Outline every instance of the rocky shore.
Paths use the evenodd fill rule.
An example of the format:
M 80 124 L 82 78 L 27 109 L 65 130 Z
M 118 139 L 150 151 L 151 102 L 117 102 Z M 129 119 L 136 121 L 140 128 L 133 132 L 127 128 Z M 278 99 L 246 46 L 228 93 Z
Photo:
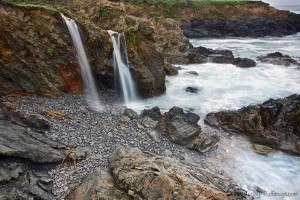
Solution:
M 66 198 L 67 194 L 73 190 L 75 186 L 82 182 L 82 178 L 93 171 L 97 168 L 104 169 L 110 168 L 109 159 L 116 159 L 111 156 L 114 150 L 121 145 L 126 145 L 137 148 L 152 155 L 158 155 L 168 157 L 172 157 L 178 160 L 184 160 L 192 156 L 198 157 L 199 166 L 205 166 L 204 156 L 197 152 L 172 142 L 168 137 L 163 134 L 159 134 L 156 140 L 149 134 L 153 129 L 147 128 L 137 119 L 131 119 L 127 116 L 122 114 L 123 107 L 110 92 L 103 92 L 102 99 L 106 106 L 105 112 L 99 113 L 92 111 L 84 106 L 85 104 L 82 96 L 73 96 L 65 95 L 55 100 L 46 98 L 32 97 L 23 97 L 19 98 L 11 97 L 7 97 L 3 98 L 4 103 L 3 107 L 6 109 L 8 105 L 15 109 L 13 113 L 18 112 L 27 119 L 33 113 L 43 115 L 47 120 L 50 126 L 49 130 L 24 127 L 24 132 L 30 129 L 30 134 L 36 138 L 43 137 L 39 139 L 54 146 L 54 151 L 59 151 L 62 153 L 54 160 L 44 156 L 51 156 L 58 155 L 49 152 L 53 147 L 39 146 L 37 141 L 32 141 L 33 149 L 29 149 L 32 153 L 27 153 L 18 154 L 19 150 L 6 155 L 5 157 L 1 157 L 1 163 L 11 162 L 6 161 L 17 157 L 19 163 L 24 159 L 28 160 L 30 165 L 39 166 L 43 163 L 43 175 L 38 176 L 38 188 L 42 187 L 39 193 L 30 192 L 29 195 L 25 192 L 28 186 L 24 185 L 25 189 L 18 186 L 22 181 L 22 174 L 15 173 L 21 168 L 8 168 L 1 172 L 0 188 L 16 188 L 11 191 L 24 191 L 23 196 L 26 197 L 36 196 L 43 199 Z M 70 147 L 76 147 L 78 157 L 75 170 L 72 159 L 70 167 L 67 161 L 61 166 L 64 156 Z M 213 189 L 214 193 L 227 194 L 229 189 Z M 23 152 L 27 148 L 22 148 L 23 141 L 15 140 L 16 148 L 21 148 Z M 5 128 L 7 122 L 12 123 L 7 118 L 3 118 L 1 122 L 1 129 Z M 40 184 L 45 178 L 41 177 L 46 177 L 48 185 L 47 190 Z M 209 169 L 216 177 L 221 176 L 216 169 Z M 17 192 L 11 192 L 9 197 L 14 198 L 19 197 Z M 41 154 L 40 150 L 44 150 L 48 152 L 43 154 L 42 158 L 37 160 L 37 156 Z M 7 142 L 1 140 L 1 147 L 7 147 Z M 204 179 L 199 179 L 199 184 L 208 184 Z M 7 190 L 0 190 L 0 194 L 5 196 Z M 130 190 L 137 192 L 133 186 Z M 146 200 L 152 197 L 145 195 Z M 174 163 L 174 169 L 179 166 Z M 9 177 L 5 174 L 15 174 Z M 45 196 L 42 191 L 48 191 Z M 9 125 L 11 128 L 18 125 Z M 192 183 L 188 178 L 187 183 Z M 169 159 L 161 157 L 158 159 Z M 30 167 L 25 169 L 33 170 Z M 33 155 L 27 159 L 28 155 Z M 109 173 L 100 171 L 99 173 Z M 225 184 L 229 184 L 228 179 Z M 145 161 L 149 158 L 144 157 Z M 50 116 L 49 113 L 55 113 Z

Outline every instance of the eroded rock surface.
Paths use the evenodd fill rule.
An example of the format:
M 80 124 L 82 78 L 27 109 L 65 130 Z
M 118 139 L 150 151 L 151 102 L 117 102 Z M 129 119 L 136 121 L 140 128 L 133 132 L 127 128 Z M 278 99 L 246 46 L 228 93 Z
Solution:
M 143 153 L 137 148 L 118 147 L 113 153 L 110 159 L 110 166 L 114 177 L 117 184 L 122 190 L 126 191 L 132 195 L 134 199 L 178 199 L 182 200 L 189 199 L 247 199 L 247 193 L 236 185 L 229 179 L 215 174 L 197 165 L 193 165 L 188 163 L 171 158 L 151 155 Z
M 223 111 L 215 113 L 211 113 L 207 114 L 205 121 L 208 124 L 215 127 L 221 128 L 227 131 L 237 132 L 249 136 L 251 140 L 257 143 L 267 145 L 273 148 L 300 155 L 300 95 L 295 94 L 285 98 L 276 100 L 272 99 L 258 105 L 245 107 L 236 111 Z

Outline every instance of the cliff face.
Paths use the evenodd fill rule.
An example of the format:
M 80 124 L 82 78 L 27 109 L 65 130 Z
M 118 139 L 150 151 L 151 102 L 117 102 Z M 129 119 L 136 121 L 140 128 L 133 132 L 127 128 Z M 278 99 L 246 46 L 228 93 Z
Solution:
M 82 91 L 81 76 L 80 68 L 77 63 L 71 39 L 66 26 L 63 21 L 58 11 L 50 7 L 22 6 L 18 6 L 1 2 L 0 5 L 0 69 L 1 95 L 17 92 L 22 92 L 31 93 L 48 96 L 57 96 L 65 92 L 70 93 L 78 93 Z M 165 84 L 164 59 L 162 54 L 156 50 L 151 37 L 142 34 L 134 35 L 137 31 L 139 25 L 144 25 L 144 22 L 140 23 L 135 22 L 140 19 L 134 19 L 136 26 L 128 25 L 127 17 L 121 3 L 112 3 L 107 1 L 99 2 L 97 6 L 92 1 L 88 0 L 84 2 L 74 0 L 64 7 L 63 12 L 76 20 L 82 31 L 86 50 L 89 58 L 90 63 L 97 77 L 98 84 L 109 88 L 113 88 L 114 79 L 113 75 L 112 56 L 112 44 L 106 29 L 112 29 L 120 32 L 124 32 L 129 39 L 129 57 L 131 69 L 141 96 L 151 96 L 160 94 L 165 91 Z M 105 2 L 107 3 L 105 9 L 110 10 L 112 15 L 105 15 L 99 11 Z M 107 21 L 110 27 L 104 27 L 104 21 Z
M 72 49 L 72 45 L 69 37 L 66 33 L 65 27 L 58 13 L 53 13 L 43 9 L 25 8 L 0 3 L 0 65 L 1 95 L 16 92 L 24 92 L 54 96 L 64 92 L 76 93 L 81 91 L 81 83 L 79 67 L 76 63 Z

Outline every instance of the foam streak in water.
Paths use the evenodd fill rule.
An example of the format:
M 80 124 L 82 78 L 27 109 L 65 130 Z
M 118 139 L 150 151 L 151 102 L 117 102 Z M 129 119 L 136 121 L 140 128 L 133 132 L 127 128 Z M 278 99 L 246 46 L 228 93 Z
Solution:
M 124 48 L 121 48 L 121 38 L 123 35 L 110 30 L 108 32 L 110 35 L 113 43 L 114 53 L 114 64 L 115 80 L 120 81 L 122 96 L 126 104 L 136 100 L 136 96 L 135 89 L 128 65 L 128 59 L 126 49 L 126 45 L 124 45 Z
M 81 38 L 80 34 L 80 30 L 75 21 L 61 14 L 67 26 L 77 53 L 77 58 L 81 68 L 84 85 L 86 100 L 87 103 L 90 108 L 96 111 L 102 111 L 103 109 L 102 105 L 100 103 L 99 97 L 97 91 L 96 86 L 87 57 L 84 48 Z

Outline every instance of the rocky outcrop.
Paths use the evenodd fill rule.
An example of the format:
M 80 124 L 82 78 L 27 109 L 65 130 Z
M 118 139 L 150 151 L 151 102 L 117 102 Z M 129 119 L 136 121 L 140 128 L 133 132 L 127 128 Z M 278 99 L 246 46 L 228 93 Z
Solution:
M 184 113 L 183 109 L 178 107 L 173 107 L 160 118 L 155 128 L 158 132 L 167 136 L 174 142 L 188 147 L 189 148 L 197 150 L 200 152 L 204 153 L 211 149 L 218 142 L 218 138 L 215 136 L 208 137 L 201 132 L 201 127 L 197 124 L 201 117 L 193 113 Z
M 230 3 L 217 6 L 207 6 L 197 13 L 193 11 L 188 12 L 184 12 L 181 14 L 189 13 L 193 13 L 193 15 L 186 15 L 186 19 L 182 20 L 181 27 L 184 31 L 184 35 L 190 38 L 197 38 L 210 37 L 217 38 L 229 36 L 230 37 L 247 37 L 282 36 L 294 34 L 300 31 L 300 15 L 295 14 L 288 11 L 277 10 L 262 2 L 248 2 L 246 3 Z
M 118 147 L 113 153 L 110 159 L 110 165 L 113 176 L 118 186 L 129 194 L 135 199 L 183 199 L 247 199 L 247 193 L 236 185 L 229 179 L 215 174 L 200 166 L 191 164 L 171 158 L 151 155 L 143 153 L 137 148 Z
M 275 65 L 292 66 L 300 66 L 300 63 L 299 63 L 294 59 L 287 55 L 283 55 L 283 54 L 279 52 L 274 52 L 276 53 L 271 53 L 266 55 L 260 56 L 257 57 L 257 58 L 260 62 L 273 64 Z
M 209 125 L 220 128 L 230 132 L 237 132 L 249 136 L 252 141 L 256 143 L 267 145 L 273 148 L 300 155 L 300 95 L 295 95 L 284 98 L 275 100 L 271 99 L 261 104 L 254 106 L 248 106 L 236 111 L 223 111 L 215 113 L 211 113 L 207 114 L 205 121 Z
M 208 48 L 203 47 L 199 46 L 201 47 L 191 47 L 189 50 L 188 63 L 204 63 L 209 62 L 225 64 L 231 64 L 244 68 L 254 67 L 256 66 L 256 62 L 254 60 L 246 58 L 235 58 L 232 51 L 228 50 L 215 50 Z
M 52 192 L 53 182 L 48 173 L 48 170 L 62 161 L 67 150 L 66 146 L 49 139 L 44 135 L 32 129 L 25 124 L 30 121 L 23 116 L 9 109 L 0 102 L 0 182 L 0 198 L 3 199 L 32 199 L 31 198 L 51 200 L 55 198 Z M 80 147 L 76 147 L 76 159 L 81 159 L 85 158 L 88 151 L 86 148 Z

